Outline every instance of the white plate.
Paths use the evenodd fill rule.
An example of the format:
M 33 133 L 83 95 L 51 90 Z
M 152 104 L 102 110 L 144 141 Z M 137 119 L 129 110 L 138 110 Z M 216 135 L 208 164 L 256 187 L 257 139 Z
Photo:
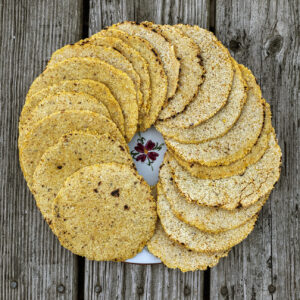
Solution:
M 147 182 L 151 186 L 155 186 L 158 180 L 159 168 L 163 160 L 164 155 L 166 151 L 166 147 L 162 136 L 153 126 L 145 132 L 137 133 L 130 142 L 129 145 L 130 150 L 133 160 L 140 175 L 142 175 Z M 161 260 L 149 253 L 146 246 L 142 251 L 133 258 L 132 258 L 125 261 L 129 263 L 142 264 L 154 264 L 161 263 Z

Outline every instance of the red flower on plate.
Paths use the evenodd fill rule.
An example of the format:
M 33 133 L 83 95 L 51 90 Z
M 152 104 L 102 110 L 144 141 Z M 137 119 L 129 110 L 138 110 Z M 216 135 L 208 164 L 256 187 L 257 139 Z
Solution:
M 160 154 L 155 151 L 159 151 L 162 149 L 163 143 L 159 145 L 158 143 L 154 143 L 152 140 L 148 140 L 144 145 L 145 139 L 145 138 L 141 136 L 137 139 L 137 144 L 131 152 L 132 157 L 137 161 L 139 161 L 143 163 L 147 160 L 147 165 L 151 167 L 152 171 L 153 169 L 152 164 L 156 159 L 159 155 Z
M 155 146 L 155 143 L 150 140 L 149 139 L 145 145 L 141 144 L 143 143 L 138 143 L 136 147 L 134 148 L 137 152 L 142 153 L 136 157 L 136 161 L 140 161 L 143 162 L 145 161 L 147 157 L 155 162 L 156 158 L 160 155 L 156 152 L 150 150 L 153 150 Z

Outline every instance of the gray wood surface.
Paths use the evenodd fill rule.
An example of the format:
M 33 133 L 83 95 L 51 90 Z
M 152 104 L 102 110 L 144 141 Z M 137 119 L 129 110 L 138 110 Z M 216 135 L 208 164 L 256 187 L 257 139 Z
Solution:
M 85 299 L 160 299 L 158 300 L 170 299 L 174 300 L 181 299 L 202 299 L 203 287 L 203 279 L 202 272 L 195 272 L 183 273 L 176 270 L 172 270 L 167 268 L 161 264 L 148 266 L 130 264 L 106 262 L 99 263 L 91 262 L 86 262 L 85 275 Z
M 242 63 L 249 67 L 253 72 L 261 86 L 263 95 L 271 105 L 273 116 L 273 122 L 283 154 L 282 174 L 280 180 L 260 215 L 258 223 L 254 231 L 249 238 L 239 245 L 230 253 L 229 258 L 223 259 L 219 265 L 211 270 L 211 299 L 300 299 L 300 270 L 299 191 L 300 180 L 299 175 L 299 133 L 300 103 L 299 99 L 300 77 L 300 22 L 300 1 L 241 1 L 237 0 L 225 2 L 217 0 L 216 13 L 216 35 L 229 49 L 238 62 Z
M 299 191 L 299 141 L 300 79 L 299 22 L 300 0 L 283 1 L 237 0 L 224 1 L 218 0 L 153 0 L 57 0 L 53 1 L 39 0 L 0 0 L 0 7 L 0 90 L 1 94 L 0 185 L 0 299 L 168 299 L 300 299 Z M 273 121 L 283 153 L 282 176 L 261 214 L 255 230 L 247 240 L 233 249 L 228 258 L 222 259 L 218 266 L 209 271 L 184 273 L 166 268 L 162 265 L 146 266 L 107 262 L 97 263 L 78 258 L 62 248 L 42 218 L 26 185 L 18 163 L 17 134 L 18 118 L 28 89 L 32 81 L 44 68 L 51 54 L 55 49 L 98 31 L 104 27 L 123 20 L 152 21 L 159 23 L 183 23 L 196 24 L 215 31 L 220 40 L 229 48 L 233 56 L 252 70 L 261 85 L 264 97 L 272 104 Z
M 66 43 L 78 40 L 81 35 L 81 2 L 76 0 L 65 1 L 34 1 L 30 0 L 24 1 L 0 0 L 0 22 L 1 30 L 0 38 L 1 48 L 0 65 L 1 103 L 0 178 L 1 184 L 0 195 L 0 254 L 0 300 L 13 299 L 76 299 L 77 291 L 77 258 L 69 252 L 62 248 L 42 218 L 27 187 L 20 169 L 18 159 L 17 139 L 18 133 L 17 127 L 19 115 L 24 102 L 26 93 L 32 81 L 43 69 L 52 52 Z
M 182 23 L 197 24 L 206 29 L 209 25 L 210 0 L 155 0 L 151 1 L 143 0 L 104 0 L 100 1 L 96 0 L 90 0 L 89 34 L 95 33 L 104 27 L 126 20 L 140 22 L 147 20 L 160 24 L 171 24 Z

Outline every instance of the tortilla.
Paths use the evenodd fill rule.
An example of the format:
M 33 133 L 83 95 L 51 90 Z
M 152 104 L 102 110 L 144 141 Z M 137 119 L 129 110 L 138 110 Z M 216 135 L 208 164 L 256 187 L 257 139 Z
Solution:
M 48 148 L 56 144 L 61 136 L 70 132 L 78 130 L 89 130 L 101 134 L 108 133 L 113 138 L 119 141 L 127 149 L 126 142 L 114 123 L 105 117 L 93 112 L 87 111 L 71 111 L 60 112 L 56 112 L 36 123 L 32 130 L 27 134 L 20 150 L 20 161 L 24 176 L 30 189 L 31 189 L 32 185 L 33 174 L 42 156 Z
M 166 74 L 165 74 L 161 60 L 156 51 L 150 43 L 146 40 L 139 37 L 130 35 L 123 31 L 115 29 L 110 28 L 106 30 L 102 30 L 99 34 L 102 34 L 106 36 L 111 36 L 120 38 L 120 39 L 140 53 L 143 58 L 147 61 L 149 69 L 150 80 L 151 88 L 151 93 L 149 101 L 149 113 L 142 117 L 142 123 L 140 127 L 140 131 L 144 131 L 151 127 L 152 124 L 154 124 L 163 106 L 166 101 L 168 83 Z
M 281 151 L 276 140 L 275 134 L 272 131 L 269 143 L 269 147 L 260 160 L 248 167 L 243 174 L 217 180 L 201 179 L 194 177 L 174 160 L 170 160 L 170 165 L 173 171 L 173 177 L 176 185 L 181 194 L 190 202 L 195 202 L 201 205 L 216 206 L 231 210 L 240 207 L 247 207 L 255 203 L 262 197 L 269 193 L 279 178 L 281 162 Z
M 111 92 L 119 103 L 121 107 L 125 122 L 125 138 L 129 142 L 136 132 L 138 120 L 138 108 L 135 89 L 132 81 L 125 73 L 96 58 L 70 58 L 56 64 L 47 68 L 40 76 L 35 79 L 30 88 L 27 97 L 31 97 L 35 93 L 44 88 L 54 84 L 58 84 L 61 80 L 89 79 L 101 82 L 107 85 Z
M 211 32 L 196 26 L 183 25 L 179 24 L 174 26 L 179 29 L 183 32 L 183 33 L 194 41 L 199 47 L 202 60 L 202 64 L 206 72 L 204 81 L 200 87 L 197 95 L 193 101 L 188 105 L 184 111 L 172 118 L 164 121 L 164 126 L 171 127 L 185 128 L 194 127 L 214 116 L 227 102 L 232 84 L 234 71 L 229 52 L 217 39 Z
M 29 119 L 25 120 L 23 130 L 19 134 L 19 142 L 21 146 L 27 133 L 31 130 L 35 123 L 55 112 L 59 111 L 70 110 L 89 110 L 104 116 L 110 119 L 110 116 L 105 106 L 94 97 L 84 93 L 64 92 L 60 92 L 57 94 L 51 95 L 47 97 L 40 101 L 36 107 L 32 112 Z
M 132 160 L 130 154 L 126 150 L 121 143 L 113 139 L 107 134 L 99 135 L 88 132 L 73 132 L 64 135 L 59 139 L 58 143 L 51 147 L 44 153 L 35 170 L 33 177 L 32 191 L 35 197 L 37 204 L 48 224 L 52 227 L 53 218 L 52 211 L 53 202 L 59 191 L 63 186 L 66 179 L 81 168 L 98 163 L 110 163 L 112 162 L 132 165 Z
M 41 101 L 48 96 L 56 94 L 60 92 L 68 92 L 85 93 L 96 98 L 100 102 L 104 104 L 110 113 L 110 117 L 115 124 L 116 124 L 123 135 L 125 134 L 124 127 L 124 120 L 123 116 L 122 111 L 119 104 L 110 92 L 108 88 L 103 84 L 97 81 L 83 79 L 81 80 L 66 80 L 59 82 L 59 84 L 52 85 L 48 87 L 41 90 L 30 97 L 27 97 L 26 101 L 21 114 L 19 124 L 19 132 L 21 133 L 25 124 L 27 119 L 30 118 L 32 112 L 38 104 Z
M 186 198 L 180 194 L 176 186 L 172 177 L 172 172 L 168 162 L 165 162 L 160 171 L 160 180 L 163 192 L 170 205 L 172 212 L 177 218 L 186 223 L 197 228 L 202 231 L 210 233 L 218 233 L 239 227 L 252 218 L 259 212 L 266 201 L 269 195 L 265 195 L 255 203 L 247 208 L 238 208 L 230 211 L 225 209 L 205 206 L 194 203 L 188 202 Z
M 160 220 L 164 230 L 170 239 L 193 251 L 209 253 L 214 252 L 226 251 L 239 243 L 246 238 L 253 229 L 257 218 L 257 215 L 244 224 L 237 228 L 216 234 L 204 232 L 181 221 L 174 216 L 169 203 L 162 192 L 158 189 L 157 209 Z
M 54 202 L 53 214 L 54 218 L 53 224 L 55 232 L 61 244 L 74 253 L 92 260 L 100 261 L 105 260 L 123 261 L 134 256 L 140 252 L 154 233 L 156 220 L 156 204 L 151 195 L 149 187 L 133 168 L 127 165 L 114 163 L 106 163 L 89 166 L 81 169 L 69 177 Z
M 177 162 L 187 170 L 194 176 L 203 179 L 218 179 L 243 174 L 248 166 L 257 162 L 263 155 L 267 149 L 269 145 L 269 141 L 273 130 L 271 120 L 271 113 L 269 104 L 265 102 L 265 112 L 264 123 L 263 128 L 257 141 L 250 151 L 246 156 L 241 159 L 234 162 L 228 165 L 209 167 L 200 164 L 194 163 L 190 163 L 186 162 L 175 155 L 173 155 Z
M 204 72 L 204 68 L 201 66 L 200 51 L 199 47 L 193 42 L 193 40 L 184 35 L 181 31 L 170 25 L 159 25 L 148 22 L 142 22 L 145 24 L 154 31 L 154 30 L 165 38 L 174 48 L 176 56 L 180 63 L 180 70 L 179 74 L 178 87 L 173 97 L 168 99 L 168 102 L 165 108 L 159 113 L 159 119 L 167 119 L 181 112 L 194 98 L 198 94 L 199 85 L 203 82 Z
M 76 57 L 90 57 L 97 58 L 105 62 L 122 71 L 127 74 L 134 83 L 137 97 L 137 101 L 140 109 L 143 104 L 143 98 L 142 94 L 140 90 L 140 78 L 134 69 L 130 61 L 125 58 L 121 53 L 114 49 L 110 47 L 100 46 L 96 46 L 92 44 L 86 44 L 82 45 L 78 44 L 73 44 L 71 45 L 67 45 L 53 53 L 49 62 L 48 65 L 49 66 L 62 61 L 69 58 Z
M 137 36 L 146 40 L 154 47 L 163 63 L 164 69 L 168 79 L 168 83 L 167 98 L 170 98 L 174 96 L 177 88 L 179 73 L 180 64 L 176 57 L 175 52 L 173 46 L 160 35 L 151 29 L 151 26 L 149 26 L 145 23 L 138 24 L 134 22 L 124 21 L 126 22 L 116 24 L 112 26 L 112 27 L 126 32 L 131 35 Z
M 164 231 L 160 222 L 157 225 L 155 233 L 147 245 L 149 251 L 154 255 L 160 258 L 165 265 L 169 268 L 175 269 L 178 268 L 183 272 L 201 270 L 205 270 L 209 267 L 212 267 L 216 265 L 221 257 L 227 256 L 228 252 L 217 252 L 213 254 L 208 254 L 194 251 L 187 249 L 183 246 L 169 239 L 167 235 Z
M 100 31 L 89 38 L 82 40 L 77 43 L 79 45 L 90 45 L 110 47 L 120 52 L 132 65 L 135 71 L 140 77 L 140 89 L 142 93 L 143 99 L 143 103 L 141 109 L 141 115 L 145 114 L 149 109 L 148 105 L 150 94 L 150 80 L 147 62 L 145 60 L 140 54 L 140 53 L 136 51 L 121 40 L 122 39 L 106 36 L 108 37 L 102 35 Z
M 250 70 L 242 66 L 242 73 L 249 88 L 247 96 L 247 101 L 238 120 L 229 132 L 223 136 L 204 143 L 196 144 L 182 144 L 170 139 L 166 139 L 166 145 L 173 150 L 175 154 L 183 160 L 190 162 L 195 162 L 207 166 L 228 165 L 246 156 L 257 141 L 262 129 L 264 118 L 264 102 L 261 98 L 261 91 L 259 87 L 256 83 L 255 79 Z
M 231 60 L 234 68 L 234 74 L 231 91 L 230 92 L 227 103 L 222 109 L 211 118 L 195 127 L 188 128 L 184 129 L 175 127 L 171 128 L 164 125 L 164 122 L 157 122 L 155 126 L 165 137 L 169 137 L 180 143 L 195 144 L 204 142 L 223 136 L 229 131 L 239 118 L 247 98 L 247 85 L 242 76 L 242 74 L 238 65 L 234 59 Z

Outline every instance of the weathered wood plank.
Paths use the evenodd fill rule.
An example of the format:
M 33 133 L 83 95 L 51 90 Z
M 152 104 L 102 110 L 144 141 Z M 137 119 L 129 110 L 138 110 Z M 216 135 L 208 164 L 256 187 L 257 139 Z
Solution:
M 203 287 L 203 272 L 183 273 L 177 270 L 171 270 L 162 265 L 148 266 L 144 266 L 107 262 L 99 263 L 86 261 L 85 268 L 85 299 L 197 299 L 202 299 Z M 90 0 L 89 31 L 89 35 L 94 34 L 106 26 L 126 20 L 133 20 L 139 22 L 148 20 L 163 24 L 185 23 L 196 24 L 208 28 L 209 8 L 209 1 L 201 0 L 202 1 L 192 0 L 187 1 L 179 0 L 156 1 L 138 0 L 124 0 L 102 1 Z
M 0 250 L 1 254 L 0 265 L 0 299 L 75 299 L 77 291 L 76 257 L 62 248 L 42 218 L 26 185 L 19 166 L 17 143 L 19 114 L 23 105 L 26 93 L 32 81 L 43 69 L 52 52 L 66 43 L 78 40 L 81 34 L 81 0 L 53 1 L 31 1 L 3 0 L 0 4 L 0 32 L 1 53 L 0 68 L 1 102 L 0 178 L 1 185 L 0 208 Z
M 168 299 L 172 300 L 183 299 L 202 299 L 203 291 L 203 272 L 193 272 L 183 273 L 177 270 L 171 270 L 161 264 L 157 265 L 148 266 L 108 262 L 102 263 L 86 262 L 85 281 L 85 299 L 154 299 L 161 300 Z
M 209 0 L 162 0 L 155 0 L 151 1 L 143 0 L 106 0 L 104 1 L 90 0 L 90 21 L 89 34 L 95 33 L 104 27 L 109 25 L 127 20 L 141 22 L 146 20 L 161 24 L 172 24 L 181 23 L 196 24 L 207 29 L 209 25 Z
M 211 299 L 299 299 L 300 289 L 299 184 L 299 115 L 300 105 L 299 98 L 300 50 L 299 21 L 300 1 L 260 1 L 256 0 L 246 1 L 223 1 L 217 0 L 216 11 L 216 34 L 224 44 L 228 47 L 237 61 L 246 65 L 252 70 L 261 86 L 264 97 L 271 103 L 273 115 L 273 121 L 283 153 L 283 164 L 281 178 L 261 214 L 256 228 L 249 238 L 240 245 L 234 248 L 227 259 L 223 259 L 221 263 L 211 271 Z

